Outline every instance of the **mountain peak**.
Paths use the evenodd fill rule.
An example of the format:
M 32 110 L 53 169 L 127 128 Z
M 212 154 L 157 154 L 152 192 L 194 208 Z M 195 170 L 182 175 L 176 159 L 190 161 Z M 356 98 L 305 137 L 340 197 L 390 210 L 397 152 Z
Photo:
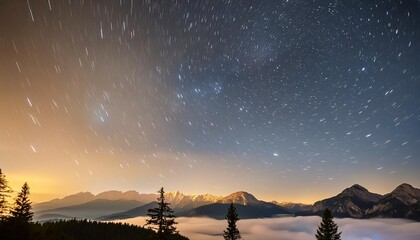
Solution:
M 214 196 L 210 194 L 197 194 L 195 195 L 191 195 L 192 200 L 195 201 L 213 202 L 217 202 L 219 200 L 223 198 L 224 197 L 218 196 Z
M 390 217 L 407 218 L 419 221 L 420 219 L 420 211 L 418 207 L 420 200 L 420 189 L 415 188 L 407 183 L 403 183 L 394 189 L 391 193 L 387 194 L 372 208 L 367 211 L 367 217 Z
M 238 191 L 230 194 L 231 195 L 245 195 L 247 194 L 252 195 L 245 191 Z
M 114 190 L 110 190 L 97 194 L 94 199 L 116 200 L 124 200 L 122 199 L 129 200 L 139 200 L 140 198 L 140 194 L 136 191 L 132 190 L 125 192 Z
M 412 185 L 405 183 L 403 183 L 401 184 L 394 189 L 394 191 L 410 191 L 414 189 L 415 189 Z
M 62 199 L 56 199 L 58 200 L 62 200 L 72 202 L 70 201 L 82 202 L 86 202 L 91 200 L 94 199 L 95 195 L 90 192 L 79 192 L 77 193 L 63 197 Z
M 377 203 L 382 196 L 381 195 L 369 192 L 367 189 L 357 184 L 345 189 L 339 194 L 333 197 L 316 202 L 312 207 L 312 212 L 322 212 L 325 208 L 329 208 L 334 214 L 345 217 L 354 217 L 358 218 L 362 217 L 366 209 L 370 208 L 376 203 Z
M 259 202 L 262 202 L 257 199 L 251 194 L 247 192 L 243 191 L 239 191 L 231 194 L 228 196 L 220 200 L 219 202 L 224 203 L 232 203 L 244 205 L 257 205 L 261 203 Z
M 350 189 L 354 189 L 364 191 L 369 191 L 367 189 L 362 186 L 358 184 L 355 184 L 351 186 Z
M 391 193 L 391 194 L 396 195 L 417 195 L 420 190 L 415 188 L 409 184 L 405 183 L 403 183 L 395 188 Z
M 228 196 L 229 197 L 240 197 L 238 196 L 245 198 L 251 198 L 256 199 L 253 195 L 247 192 L 243 191 L 240 191 L 233 193 Z
M 372 193 L 362 186 L 358 184 L 355 184 L 350 187 L 342 191 L 341 195 L 346 196 L 356 196 L 367 200 L 367 199 L 371 198 L 372 194 Z
M 179 201 L 185 198 L 186 197 L 185 195 L 178 191 L 174 192 L 169 192 L 165 193 L 165 197 L 171 200 L 172 201 Z
M 413 204 L 418 202 L 420 198 L 420 189 L 415 188 L 412 186 L 406 183 L 403 183 L 394 189 L 390 194 L 390 195 L 394 196 L 402 201 L 407 204 Z

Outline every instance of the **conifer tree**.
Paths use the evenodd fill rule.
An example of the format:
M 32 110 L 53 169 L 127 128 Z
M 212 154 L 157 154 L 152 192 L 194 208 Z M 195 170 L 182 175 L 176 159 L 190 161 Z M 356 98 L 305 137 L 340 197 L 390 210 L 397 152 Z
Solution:
M 334 221 L 333 222 L 333 217 L 331 212 L 328 208 L 324 210 L 322 220 L 316 234 L 316 239 L 319 240 L 338 240 L 342 239 L 340 237 L 341 233 L 342 232 L 338 233 L 338 227 Z
M 241 236 L 239 231 L 236 225 L 236 223 L 239 219 L 237 212 L 236 214 L 236 209 L 232 202 L 228 209 L 227 215 L 226 215 L 225 219 L 227 220 L 228 224 L 228 226 L 226 230 L 224 230 L 224 232 L 223 236 L 225 240 L 234 240 L 241 239 Z
M 21 189 L 21 191 L 15 199 L 14 207 L 12 208 L 10 212 L 12 216 L 11 217 L 12 219 L 17 220 L 21 222 L 28 223 L 32 221 L 33 213 L 31 210 L 31 202 L 29 198 L 30 190 L 30 189 L 27 183 L 25 182 Z
M 177 233 L 176 227 L 174 225 L 178 223 L 174 221 L 175 217 L 173 214 L 175 212 L 169 207 L 170 203 L 165 202 L 164 191 L 163 187 L 157 192 L 159 193 L 158 202 L 158 207 L 151 209 L 149 209 L 147 215 L 151 218 L 146 220 L 146 225 L 152 225 L 148 227 L 157 231 L 159 240 L 169 239 L 171 235 Z
M 1 168 L 0 170 L 0 221 L 5 219 L 6 218 L 6 214 L 9 212 L 8 203 L 8 198 L 10 197 L 10 193 L 12 192 L 9 186 L 8 185 L 8 181 L 6 180 L 6 176 L 3 174 Z

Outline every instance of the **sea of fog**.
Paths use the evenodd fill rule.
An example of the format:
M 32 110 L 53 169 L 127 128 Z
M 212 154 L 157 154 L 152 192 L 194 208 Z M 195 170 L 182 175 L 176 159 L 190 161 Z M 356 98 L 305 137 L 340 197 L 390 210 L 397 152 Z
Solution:
M 244 240 L 297 240 L 313 240 L 319 223 L 322 218 L 315 216 L 307 217 L 293 217 L 239 220 L 237 225 Z M 375 219 L 363 220 L 346 218 L 342 219 L 334 218 L 339 227 L 339 231 L 342 231 L 342 240 L 420 240 L 420 223 L 402 219 Z M 227 225 L 226 220 L 217 220 L 208 218 L 186 217 L 177 218 L 178 223 L 177 227 L 181 234 L 186 236 L 193 240 L 218 240 L 223 239 L 221 234 Z M 146 216 L 118 221 L 121 222 L 143 226 L 145 222 Z

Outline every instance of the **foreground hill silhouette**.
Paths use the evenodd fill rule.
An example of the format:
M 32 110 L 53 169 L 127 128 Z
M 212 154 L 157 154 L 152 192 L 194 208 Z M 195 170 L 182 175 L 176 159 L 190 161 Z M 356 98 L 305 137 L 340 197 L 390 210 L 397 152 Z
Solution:
M 31 223 L 28 225 L 29 229 L 29 234 L 27 239 L 36 240 L 58 240 L 56 239 L 65 240 L 150 240 L 157 239 L 157 234 L 152 230 L 132 225 L 116 223 L 81 220 L 70 220 L 66 221 L 46 222 L 42 224 L 35 223 Z M 12 223 L 2 222 L 0 224 L 0 239 L 5 240 L 19 240 L 18 236 L 13 235 L 22 229 L 15 229 L 16 227 Z M 178 234 L 174 234 L 171 240 L 188 240 L 188 238 Z

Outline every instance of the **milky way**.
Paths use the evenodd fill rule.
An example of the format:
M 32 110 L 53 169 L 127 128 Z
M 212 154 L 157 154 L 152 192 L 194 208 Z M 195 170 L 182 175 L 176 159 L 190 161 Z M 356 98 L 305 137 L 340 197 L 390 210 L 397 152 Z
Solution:
M 388 192 L 404 181 L 420 187 L 420 42 L 420 2 L 412 0 L 396 1 L 299 1 L 153 1 L 121 0 L 117 1 L 83 0 L 52 1 L 48 0 L 0 0 L 0 168 L 18 184 L 25 180 L 34 185 L 34 192 L 55 192 L 62 194 L 80 190 L 134 189 L 149 192 L 157 190 L 160 186 L 189 193 L 225 194 L 238 190 L 246 190 L 267 199 L 311 201 L 357 183 L 379 192 Z

